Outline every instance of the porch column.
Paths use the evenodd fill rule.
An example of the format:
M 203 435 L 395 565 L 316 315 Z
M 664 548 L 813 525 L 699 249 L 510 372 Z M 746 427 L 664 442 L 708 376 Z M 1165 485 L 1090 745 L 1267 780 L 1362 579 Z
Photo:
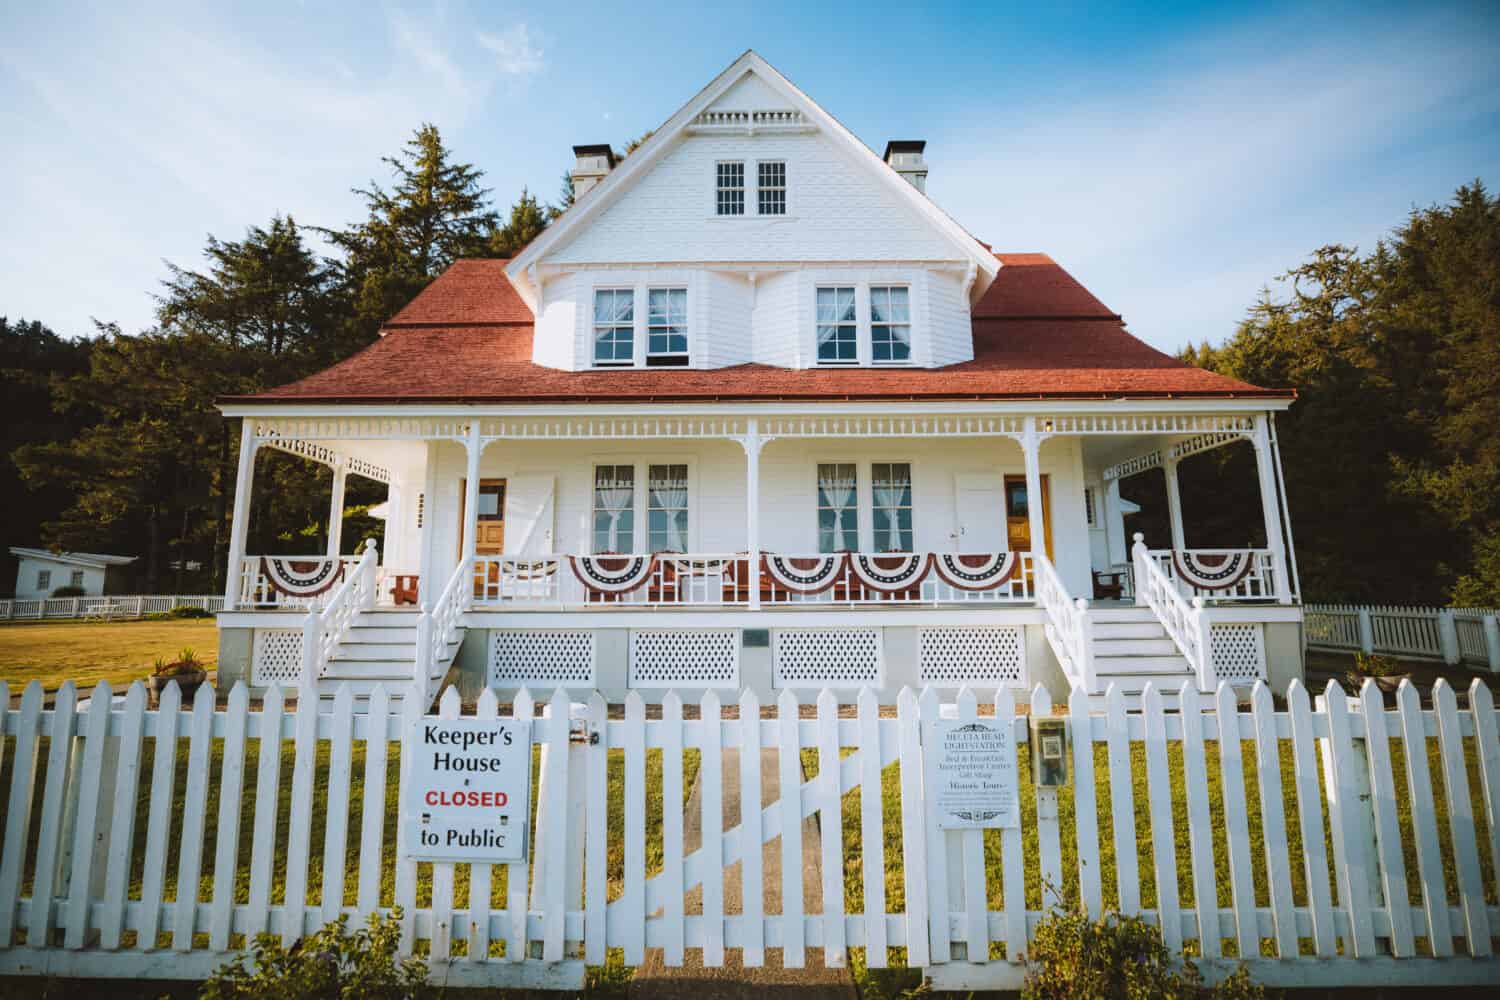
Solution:
M 1119 478 L 1109 479 L 1105 489 L 1104 511 L 1108 556 L 1111 566 L 1128 564 L 1130 560 L 1124 526 Z
M 433 537 L 435 533 L 434 520 L 434 511 L 437 507 L 437 469 L 440 441 L 430 440 L 426 442 L 426 453 L 423 490 L 419 512 L 420 522 L 418 540 L 418 578 L 419 597 L 422 607 L 437 599 L 438 592 L 435 588 L 433 560 L 434 552 Z
M 1168 509 L 1171 532 L 1172 547 L 1179 550 L 1186 549 L 1181 507 L 1179 485 L 1177 470 L 1178 463 L 1177 459 L 1168 459 L 1162 464 L 1165 477 Z
M 467 560 L 472 559 L 477 551 L 477 531 L 480 461 L 482 447 L 479 419 L 471 420 L 467 442 L 467 472 L 466 470 L 462 559 Z
M 1254 419 L 1254 430 L 1251 440 L 1255 450 L 1267 545 L 1271 553 L 1275 569 L 1276 594 L 1279 603 L 1291 604 L 1290 573 L 1283 537 L 1279 497 L 1273 464 L 1274 458 L 1270 443 L 1268 418 L 1266 414 L 1258 414 Z
M 231 611 L 236 609 L 240 593 L 241 579 L 241 565 L 245 556 L 250 500 L 253 487 L 254 459 L 257 447 L 252 417 L 243 417 L 242 422 L 237 474 L 233 505 L 224 596 L 224 610 Z
M 1037 428 L 1036 417 L 1026 417 L 1021 442 L 1025 464 L 1025 474 L 1031 550 L 1035 553 L 1045 554 L 1045 528 L 1039 460 L 1039 452 L 1042 440 Z
M 337 559 L 341 553 L 341 543 L 347 470 L 341 458 L 333 468 L 333 477 L 328 532 L 328 558 Z
M 759 462 L 761 450 L 764 443 L 758 432 L 758 419 L 753 417 L 748 420 L 747 433 L 740 440 L 746 454 L 746 491 L 747 547 L 749 566 L 749 607 L 753 610 L 760 609 L 759 473 Z

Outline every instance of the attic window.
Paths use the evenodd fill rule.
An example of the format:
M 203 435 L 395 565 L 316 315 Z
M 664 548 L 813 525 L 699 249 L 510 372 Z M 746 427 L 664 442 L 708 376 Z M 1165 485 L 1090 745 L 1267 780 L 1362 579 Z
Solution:
M 685 288 L 665 289 L 648 289 L 647 366 L 686 366 L 689 360 L 686 301 L 688 296 Z
M 634 289 L 600 289 L 595 291 L 594 312 L 594 365 L 599 366 L 628 366 L 634 362 Z
M 717 188 L 716 213 L 720 216 L 742 216 L 745 211 L 745 181 L 743 160 L 717 163 Z
M 816 289 L 817 361 L 823 365 L 850 365 L 858 363 L 857 344 L 858 332 L 855 305 L 855 289 L 851 287 L 820 287 Z
M 786 165 L 784 161 L 758 162 L 758 214 L 763 215 L 786 215 Z

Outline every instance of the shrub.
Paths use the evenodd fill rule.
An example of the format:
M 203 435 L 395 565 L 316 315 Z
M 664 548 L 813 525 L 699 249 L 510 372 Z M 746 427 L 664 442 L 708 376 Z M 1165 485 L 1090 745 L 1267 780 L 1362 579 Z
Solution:
M 176 676 L 186 674 L 192 674 L 204 669 L 204 665 L 197 658 L 194 650 L 189 647 L 179 651 L 175 660 L 168 662 L 162 657 L 157 657 L 154 663 L 153 674 L 157 676 Z
M 67 585 L 59 587 L 52 591 L 51 597 L 55 598 L 65 598 L 86 596 L 83 587 Z
M 1027 959 L 1028 969 L 1021 996 L 1030 1000 L 1074 1000 L 1079 997 L 1130 1000 L 1149 998 L 1195 998 L 1207 994 L 1221 1000 L 1257 1000 L 1264 997 L 1264 989 L 1251 982 L 1243 966 L 1211 992 L 1204 990 L 1197 968 L 1187 957 L 1176 958 L 1166 946 L 1158 929 L 1139 918 L 1110 913 L 1095 921 L 1082 908 L 1054 909 L 1037 925 Z
M 272 996 L 279 1000 L 319 1000 L 336 997 L 345 1000 L 426 1000 L 437 995 L 427 982 L 427 966 L 418 958 L 396 962 L 399 933 L 399 907 L 389 918 L 372 913 L 367 928 L 349 934 L 343 916 L 312 935 L 298 940 L 288 950 L 275 935 L 263 934 L 256 938 L 252 963 L 243 954 L 216 970 L 202 986 L 200 1000 L 248 1000 Z
M 189 605 L 180 605 L 173 608 L 167 613 L 169 618 L 180 619 L 201 619 L 214 617 L 212 613 L 205 608 Z
M 1361 677 L 1372 677 L 1376 678 L 1398 676 L 1406 672 L 1395 658 L 1381 654 L 1356 651 L 1354 655 L 1354 666 L 1351 674 Z

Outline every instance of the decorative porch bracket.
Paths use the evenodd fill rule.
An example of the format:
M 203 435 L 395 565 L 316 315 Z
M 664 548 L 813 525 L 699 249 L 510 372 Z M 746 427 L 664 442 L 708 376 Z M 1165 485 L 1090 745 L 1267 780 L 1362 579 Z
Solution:
M 1243 418 L 1243 429 L 1219 430 L 1184 438 L 1106 468 L 1101 476 L 1106 482 L 1129 477 L 1162 466 L 1176 463 L 1185 458 L 1242 440 L 1253 440 L 1254 424 L 1251 418 Z

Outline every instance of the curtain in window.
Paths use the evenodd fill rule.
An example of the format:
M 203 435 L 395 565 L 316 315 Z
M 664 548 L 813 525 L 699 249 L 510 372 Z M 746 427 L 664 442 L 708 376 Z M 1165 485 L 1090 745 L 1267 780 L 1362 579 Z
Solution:
M 877 535 L 874 540 L 877 549 L 885 551 L 906 551 L 909 547 L 905 542 L 900 515 L 901 509 L 909 506 L 910 486 L 910 471 L 907 465 L 891 465 L 887 474 L 874 478 L 872 486 L 875 511 L 885 514 L 884 537 L 879 534 L 880 524 L 876 524 Z
M 688 487 L 685 467 L 657 467 L 653 466 L 648 484 L 649 490 L 649 502 L 653 512 L 665 513 L 665 550 L 679 553 L 687 551 L 687 519 Z
M 819 489 L 822 494 L 822 507 L 835 511 L 831 522 L 825 523 L 820 519 L 820 552 L 835 552 L 858 548 L 857 538 L 851 539 L 845 538 L 844 513 L 855 508 L 857 501 L 857 485 L 851 466 L 824 465 L 819 467 Z
M 618 552 L 620 523 L 622 516 L 633 507 L 634 485 L 630 480 L 601 474 L 596 479 L 596 491 L 595 506 L 597 510 L 606 514 L 608 518 L 607 536 L 604 550 L 610 552 Z

